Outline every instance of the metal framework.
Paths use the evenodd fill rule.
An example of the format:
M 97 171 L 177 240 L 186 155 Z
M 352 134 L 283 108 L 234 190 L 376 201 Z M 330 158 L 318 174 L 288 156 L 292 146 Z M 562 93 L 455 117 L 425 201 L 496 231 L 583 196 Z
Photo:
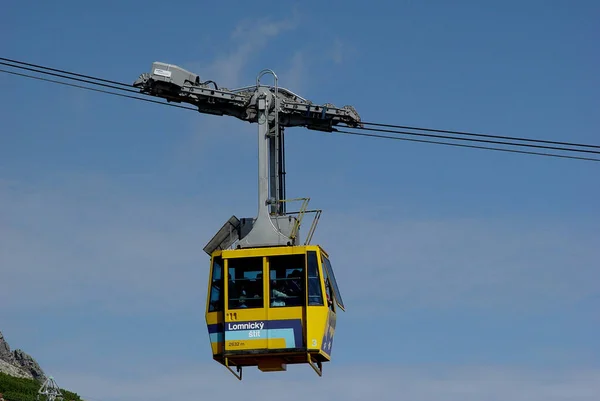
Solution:
M 200 113 L 230 116 L 258 125 L 258 212 L 256 218 L 243 218 L 231 217 L 203 249 L 209 254 L 218 249 L 228 249 L 233 246 L 243 248 L 300 244 L 299 229 L 304 214 L 310 212 L 316 213 L 305 243 L 309 242 L 315 230 L 321 210 L 307 211 L 309 198 L 286 199 L 284 128 L 304 126 L 309 129 L 330 132 L 335 131 L 334 125 L 343 124 L 349 127 L 362 127 L 358 113 L 352 106 L 337 107 L 331 104 L 316 105 L 285 88 L 279 88 L 277 75 L 271 70 L 265 69 L 258 74 L 255 85 L 231 90 L 218 87 L 214 81 L 201 81 L 199 76 L 175 65 L 159 62 L 154 62 L 150 73 L 144 73 L 133 83 L 141 92 L 163 98 L 170 102 L 187 103 L 196 106 Z M 294 200 L 303 202 L 299 212 L 287 213 L 287 203 Z M 261 84 L 261 78 L 268 74 L 273 76 L 274 85 Z
M 62 401 L 62 394 L 59 387 L 52 376 L 47 378 L 38 391 L 37 398 L 38 401 L 42 401 L 41 396 L 45 396 L 44 401 Z

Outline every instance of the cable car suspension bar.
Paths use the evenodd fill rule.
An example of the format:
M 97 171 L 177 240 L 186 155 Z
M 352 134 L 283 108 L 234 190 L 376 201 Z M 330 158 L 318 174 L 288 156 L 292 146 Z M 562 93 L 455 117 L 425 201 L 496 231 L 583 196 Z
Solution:
M 299 227 L 307 207 L 308 198 L 297 199 L 304 201 L 297 218 L 286 212 L 286 199 L 284 129 L 288 127 L 305 127 L 309 129 L 330 132 L 336 131 L 334 126 L 341 124 L 353 128 L 363 128 L 359 115 L 352 106 L 337 107 L 331 104 L 316 105 L 285 88 L 279 88 L 277 75 L 271 70 L 266 69 L 260 72 L 254 85 L 231 90 L 219 87 L 214 81 L 201 81 L 199 76 L 175 65 L 159 62 L 154 62 L 150 73 L 144 73 L 132 84 L 143 93 L 163 98 L 170 102 L 191 104 L 198 108 L 200 113 L 234 117 L 258 125 L 258 198 L 259 203 L 257 218 L 239 218 L 232 216 L 203 249 L 209 254 L 218 249 L 228 249 L 234 245 L 240 248 L 287 245 L 299 245 Z M 263 85 L 260 78 L 269 73 L 274 79 L 274 85 Z M 320 212 L 319 210 L 307 237 L 307 244 L 314 232 Z

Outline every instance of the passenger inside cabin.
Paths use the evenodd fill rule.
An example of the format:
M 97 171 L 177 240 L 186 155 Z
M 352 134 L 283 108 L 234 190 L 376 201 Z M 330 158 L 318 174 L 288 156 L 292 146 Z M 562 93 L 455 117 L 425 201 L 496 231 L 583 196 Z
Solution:
M 286 278 L 285 281 L 286 292 L 289 294 L 290 298 L 287 303 L 288 306 L 301 306 L 304 300 L 303 281 L 303 275 L 301 270 L 296 269 L 289 273 Z
M 285 298 L 289 298 L 289 295 L 284 292 L 285 290 L 283 286 L 277 285 L 276 280 L 271 280 L 271 306 L 286 306 Z
M 245 298 L 246 292 L 242 284 L 232 279 L 231 272 L 228 275 L 228 284 L 229 300 L 230 300 L 229 304 L 229 308 L 233 308 L 234 306 L 238 308 L 247 308 L 247 305 L 245 303 Z M 238 301 L 234 303 L 232 301 Z
M 248 306 L 246 304 L 246 299 L 245 295 L 241 294 L 239 298 L 239 308 L 247 308 Z
M 302 285 L 302 272 L 297 269 L 290 273 L 287 277 L 288 278 L 287 282 L 289 290 L 291 295 L 296 296 L 303 296 Z
M 325 282 L 326 294 L 327 303 L 330 308 L 332 308 L 333 303 L 331 295 L 332 291 L 331 288 L 331 284 L 329 280 L 329 278 L 327 278 Z
M 305 263 L 305 256 L 300 254 L 298 255 L 283 255 L 273 256 L 269 258 L 269 279 L 271 300 L 270 305 L 273 307 L 280 307 L 284 306 L 289 307 L 301 306 L 305 305 L 306 294 L 305 293 L 305 273 L 304 269 Z

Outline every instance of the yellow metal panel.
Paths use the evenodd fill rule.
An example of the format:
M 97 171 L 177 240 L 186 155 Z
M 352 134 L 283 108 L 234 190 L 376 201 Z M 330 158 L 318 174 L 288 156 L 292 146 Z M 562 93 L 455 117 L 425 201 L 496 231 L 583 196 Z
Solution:
M 269 338 L 268 341 L 268 348 L 271 349 L 282 349 L 286 348 L 286 340 L 282 338 Z
M 325 306 L 308 306 L 307 311 L 308 330 L 307 333 L 307 348 L 310 350 L 319 350 L 322 345 L 322 340 L 325 332 L 328 313 L 329 309 Z
M 222 253 L 222 258 L 238 258 L 245 257 L 268 256 L 299 254 L 305 253 L 306 251 L 310 250 L 319 252 L 320 248 L 318 245 L 311 245 L 307 246 L 286 246 L 276 247 L 254 248 L 249 248 L 219 251 L 216 252 Z
M 275 247 L 253 248 L 249 248 L 226 250 L 217 250 L 212 253 L 211 257 L 220 256 L 224 258 L 232 258 L 254 256 L 270 256 L 277 255 L 296 254 L 303 253 L 307 251 L 315 251 L 323 253 L 325 256 L 329 257 L 328 253 L 318 245 L 304 245 L 300 246 L 285 246 Z
M 218 323 L 220 319 L 219 320 L 218 312 L 210 312 L 205 314 L 206 320 L 207 325 L 216 324 Z
M 303 321 L 303 306 L 288 306 L 286 307 L 269 307 L 268 312 L 268 316 L 269 320 L 275 320 L 296 319 L 300 319 Z
M 227 350 L 230 351 L 239 351 L 259 349 L 263 349 L 267 347 L 267 338 L 263 339 L 256 339 L 252 340 L 248 339 L 238 340 L 229 340 L 226 342 Z

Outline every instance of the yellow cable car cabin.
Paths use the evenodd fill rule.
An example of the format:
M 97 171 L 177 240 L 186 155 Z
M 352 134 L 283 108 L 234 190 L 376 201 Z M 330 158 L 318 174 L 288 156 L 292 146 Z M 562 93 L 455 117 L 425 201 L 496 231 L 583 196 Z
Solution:
M 320 376 L 323 362 L 330 361 L 336 318 L 337 308 L 345 309 L 327 253 L 318 245 L 301 246 L 270 247 L 214 251 L 212 256 L 206 319 L 214 359 L 230 369 L 240 379 L 243 366 L 256 366 L 262 371 L 285 371 L 287 364 L 309 363 Z M 237 374 L 231 368 L 236 367 Z

